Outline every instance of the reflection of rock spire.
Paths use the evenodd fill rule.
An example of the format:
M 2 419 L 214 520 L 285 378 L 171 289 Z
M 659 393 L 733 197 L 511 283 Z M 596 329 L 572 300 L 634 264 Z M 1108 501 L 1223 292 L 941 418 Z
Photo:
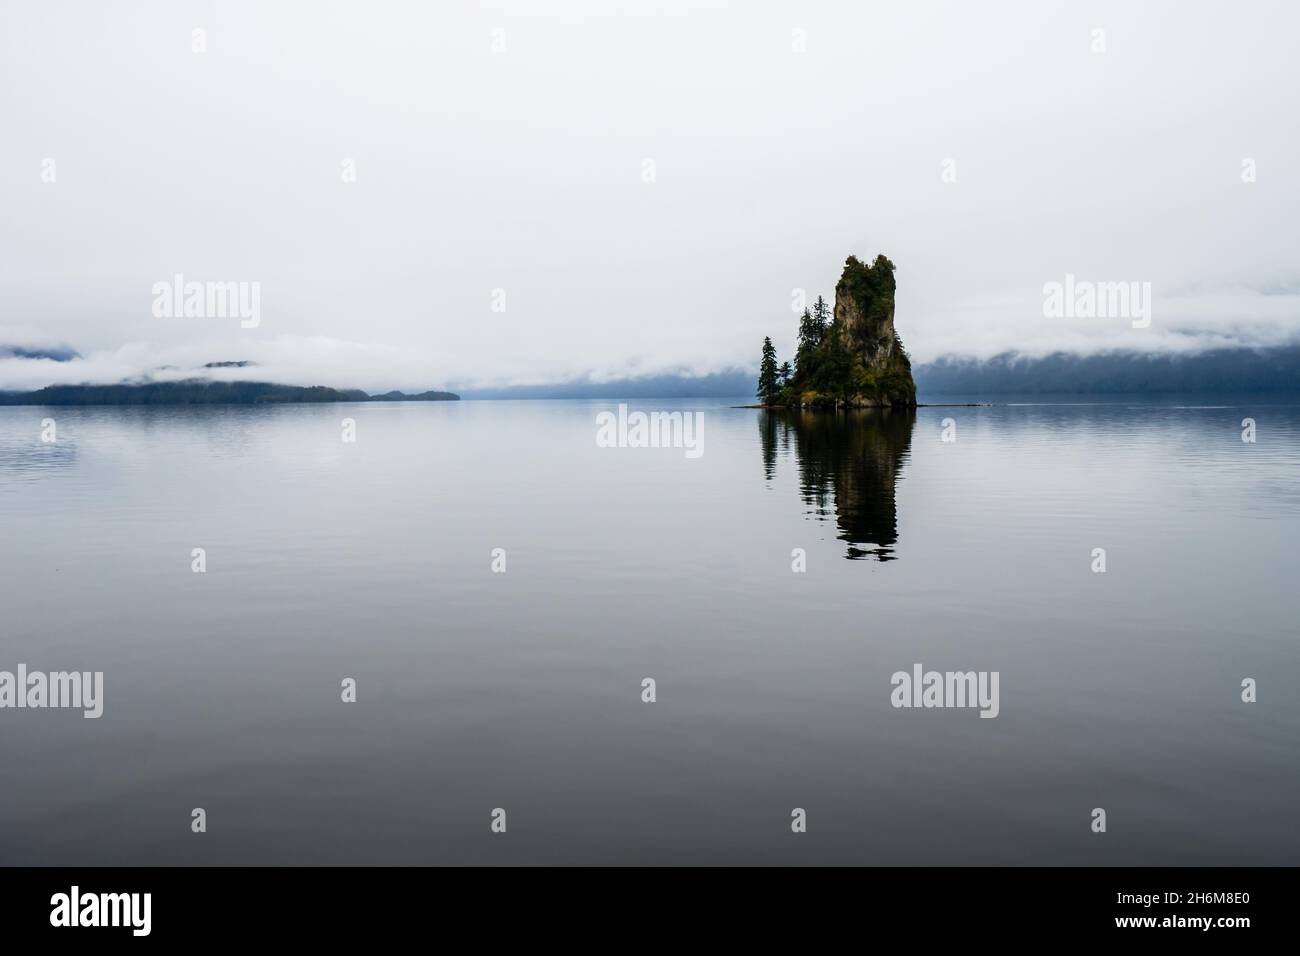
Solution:
M 847 541 L 849 559 L 873 556 L 882 561 L 893 559 L 893 546 L 897 541 L 897 513 L 895 487 L 902 464 L 907 458 L 916 414 L 910 409 L 884 409 L 837 412 L 808 412 L 770 413 L 775 440 L 775 418 L 794 433 L 802 497 L 813 513 L 822 519 L 829 518 L 828 504 L 833 501 L 840 540 Z M 766 463 L 768 441 L 764 441 Z

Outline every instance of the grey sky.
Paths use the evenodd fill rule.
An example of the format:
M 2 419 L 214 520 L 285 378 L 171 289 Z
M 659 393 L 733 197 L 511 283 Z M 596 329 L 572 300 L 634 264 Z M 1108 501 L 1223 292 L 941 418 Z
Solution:
M 772 3 L 490 3 L 14 2 L 0 6 L 0 344 L 71 344 L 87 357 L 66 367 L 0 358 L 0 387 L 33 387 L 65 379 L 115 380 L 165 363 L 185 370 L 209 360 L 256 359 L 280 379 L 369 389 L 532 382 L 755 364 L 764 334 L 789 358 L 796 326 L 791 289 L 830 295 L 845 255 L 886 253 L 898 264 L 898 328 L 915 358 L 1019 349 L 1171 348 L 1285 341 L 1300 332 L 1300 58 L 1294 53 L 1300 10 L 1294 3 Z M 1069 273 L 1090 281 L 1150 281 L 1154 316 L 1145 330 L 1121 319 L 1045 319 L 1042 286 Z M 179 273 L 188 279 L 261 283 L 261 324 L 245 330 L 235 318 L 154 318 L 152 286 Z M 356 183 L 341 181 L 343 159 L 355 159 Z M 1242 182 L 1242 160 L 1254 160 L 1258 181 Z M 205 30 L 206 52 L 193 53 L 193 29 Z M 505 312 L 491 310 L 495 288 L 505 289 Z M 956 182 L 942 181 L 945 159 L 955 160 Z M 1105 53 L 1093 52 L 1095 28 L 1105 30 Z M 54 159 L 55 182 L 41 181 L 46 159 Z

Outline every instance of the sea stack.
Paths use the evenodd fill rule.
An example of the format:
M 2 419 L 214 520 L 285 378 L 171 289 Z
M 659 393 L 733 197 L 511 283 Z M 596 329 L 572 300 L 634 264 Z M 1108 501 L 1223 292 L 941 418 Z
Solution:
M 893 264 L 885 255 L 878 255 L 870 267 L 853 256 L 848 258 L 835 291 L 834 320 L 843 330 L 845 345 L 856 367 L 860 363 L 866 374 L 858 389 L 851 389 L 847 404 L 871 406 L 916 406 L 916 393 L 910 362 L 894 327 L 896 283 Z M 853 379 L 860 380 L 863 376 L 854 373 Z
M 795 373 L 777 390 L 772 390 L 769 404 L 790 407 L 916 407 L 916 390 L 909 359 L 895 328 L 895 266 L 885 255 L 878 255 L 869 267 L 855 256 L 849 256 L 835 289 L 834 305 L 828 323 L 822 300 L 802 321 Z

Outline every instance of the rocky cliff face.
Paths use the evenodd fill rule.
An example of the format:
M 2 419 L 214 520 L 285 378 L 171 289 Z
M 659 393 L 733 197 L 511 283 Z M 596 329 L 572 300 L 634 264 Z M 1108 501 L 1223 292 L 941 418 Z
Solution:
M 878 255 L 870 267 L 851 255 L 847 260 L 842 275 L 835 289 L 834 318 L 845 335 L 848 347 L 863 358 L 868 368 L 881 370 L 900 366 L 900 358 L 910 371 L 910 366 L 898 340 L 894 327 L 895 291 L 894 265 L 886 256 Z
M 870 266 L 850 255 L 835 290 L 832 325 L 814 352 L 801 358 L 801 365 L 791 391 L 794 404 L 863 407 L 911 407 L 916 405 L 916 391 L 908 357 L 894 327 L 896 285 L 892 261 L 880 254 Z

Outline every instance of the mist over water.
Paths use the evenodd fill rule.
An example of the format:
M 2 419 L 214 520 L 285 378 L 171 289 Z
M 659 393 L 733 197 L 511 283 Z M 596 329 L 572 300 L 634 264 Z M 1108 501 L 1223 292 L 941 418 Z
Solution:
M 678 448 L 598 448 L 595 417 L 617 402 L 467 402 L 205 408 L 0 408 L 0 669 L 104 671 L 104 716 L 53 710 L 0 710 L 0 864 L 437 863 L 1296 864 L 1300 656 L 1292 595 L 1300 530 L 1300 402 L 1215 399 L 1199 402 L 920 408 L 915 413 L 783 414 L 729 407 L 747 401 L 631 401 L 632 409 L 703 412 L 703 455 L 691 460 Z M 1000 672 L 1000 713 L 892 708 L 889 676 L 913 667 Z M 508 834 L 489 832 L 494 807 L 508 810 Z M 789 832 L 793 807 L 808 810 L 807 834 Z M 1089 832 L 1092 808 L 1107 809 L 1108 833 Z M 1259 703 L 1241 702 L 1243 678 L 1259 681 Z M 208 833 L 190 832 L 192 808 L 207 810 Z M 191 550 L 206 549 L 207 573 L 191 573 Z M 57 420 L 58 442 L 40 442 L 45 417 Z M 339 700 L 345 677 L 357 680 L 357 703 Z M 356 443 L 340 440 L 341 419 L 356 420 Z M 1243 418 L 1256 419 L 1257 442 L 1241 442 Z M 1106 549 L 1107 573 L 1091 572 L 1093 549 Z M 657 702 L 641 702 L 643 678 L 656 679 Z M 507 572 L 491 572 L 493 548 L 506 550 Z M 792 573 L 793 550 L 804 549 L 807 571 Z M 941 442 L 944 418 L 954 420 L 956 441 Z

